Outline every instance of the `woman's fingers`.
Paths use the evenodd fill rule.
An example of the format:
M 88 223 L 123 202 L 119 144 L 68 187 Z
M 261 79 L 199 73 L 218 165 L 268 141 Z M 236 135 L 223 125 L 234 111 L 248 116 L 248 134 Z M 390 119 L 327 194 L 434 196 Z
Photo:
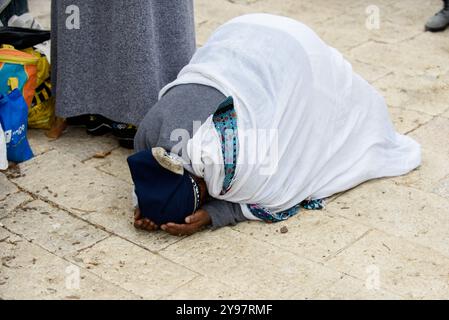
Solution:
M 144 219 L 144 224 L 143 222 L 144 228 L 145 230 L 150 231 L 154 231 L 158 229 L 158 227 L 155 223 L 148 219 Z
M 185 219 L 186 224 L 182 224 L 168 223 L 161 226 L 161 229 L 172 235 L 177 236 L 186 236 L 191 235 L 197 232 L 202 230 L 203 228 L 211 223 L 210 215 L 204 210 L 198 210 L 197 212 L 190 216 Z
M 137 229 L 142 229 L 143 221 L 144 220 L 135 220 L 134 223 L 134 227 Z
M 186 218 L 186 224 L 181 224 L 169 223 L 161 227 L 161 229 L 172 235 L 177 236 L 182 236 L 191 235 L 201 230 L 202 228 L 210 223 L 210 218 L 207 212 L 203 210 L 200 210 L 192 215 Z M 140 209 L 136 207 L 134 214 L 134 227 L 141 230 L 151 231 L 155 231 L 160 228 L 155 223 L 148 219 L 142 217 Z
M 147 230 L 148 230 L 149 226 L 149 220 L 145 219 L 141 220 L 143 221 L 142 224 L 142 229 Z
M 155 223 L 148 219 L 144 218 L 142 218 L 141 212 L 139 208 L 136 208 L 134 212 L 134 227 L 138 229 L 149 231 L 154 231 L 158 229 L 159 228 Z
M 188 224 L 199 224 L 203 226 L 205 226 L 211 223 L 211 220 L 209 215 L 205 210 L 201 209 L 197 211 L 193 214 L 194 215 L 188 216 L 185 220 L 185 222 Z
M 144 230 L 149 231 L 153 231 L 157 230 L 157 225 L 150 220 L 148 219 L 143 219 L 142 228 Z
M 148 219 L 140 219 L 134 221 L 134 227 L 138 229 L 149 231 L 155 231 L 159 228 L 155 223 Z
M 140 220 L 141 216 L 141 212 L 139 208 L 136 208 L 134 212 L 134 220 Z
M 188 224 L 197 223 L 199 219 L 198 215 L 195 214 L 197 213 L 195 213 L 190 216 L 186 217 L 185 222 Z
M 161 229 L 170 234 L 174 236 L 184 236 L 191 235 L 197 232 L 201 229 L 201 227 L 195 224 L 180 224 L 168 223 L 168 224 L 161 226 Z

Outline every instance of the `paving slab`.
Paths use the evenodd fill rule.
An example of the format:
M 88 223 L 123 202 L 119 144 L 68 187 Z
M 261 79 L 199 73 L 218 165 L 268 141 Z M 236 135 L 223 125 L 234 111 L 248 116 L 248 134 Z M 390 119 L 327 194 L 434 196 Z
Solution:
M 2 201 L 0 201 L 0 219 L 7 217 L 12 214 L 12 213 L 16 208 L 33 200 L 33 199 L 29 194 L 22 192 L 18 192 L 12 194 Z
M 288 0 L 279 1 L 273 0 L 254 1 L 226 0 L 216 0 L 213 5 L 208 0 L 197 0 L 195 3 L 195 15 L 197 27 L 197 42 L 199 46 L 203 45 L 214 30 L 224 23 L 235 17 L 245 14 L 265 12 L 287 16 L 296 19 L 313 27 L 317 27 L 322 23 L 344 12 L 344 7 L 330 6 L 328 1 L 326 5 L 315 6 L 308 1 Z
M 363 11 L 366 15 L 366 20 L 368 20 L 368 16 L 373 16 L 378 14 L 379 22 L 379 28 L 370 29 L 371 33 L 370 38 L 378 42 L 394 44 L 424 33 L 423 24 L 416 21 L 426 21 L 429 16 L 434 15 L 437 5 L 431 6 L 437 2 L 430 0 L 419 1 L 420 8 L 417 11 L 417 2 L 405 1 L 393 2 L 386 0 L 376 0 L 378 1 L 365 0 L 361 1 L 348 1 L 357 4 L 350 9 L 349 15 L 356 15 L 353 13 Z
M 334 284 L 313 298 L 319 300 L 402 300 L 403 297 L 389 292 L 377 287 L 371 285 L 369 281 L 364 282 L 350 276 L 344 276 Z
M 265 12 L 286 16 L 297 20 L 310 26 L 315 28 L 319 25 L 327 22 L 334 17 L 344 14 L 345 10 L 345 6 L 332 5 L 329 1 L 319 0 L 315 3 L 311 3 L 310 1 L 300 0 L 286 0 L 281 2 L 274 0 L 255 1 L 248 6 L 252 12 L 256 13 Z
M 443 117 L 448 118 L 449 118 L 449 110 L 447 111 L 443 114 L 442 115 Z
M 279 248 L 228 228 L 225 228 L 217 231 L 201 233 L 187 238 L 161 251 L 161 255 L 192 270 L 201 270 L 201 273 L 240 291 L 246 293 L 247 299 L 287 299 L 293 296 L 303 299 L 309 298 L 338 279 L 340 274 L 324 267 L 320 264 L 304 259 Z
M 31 130 L 28 134 L 30 145 L 35 153 L 37 155 L 42 154 L 54 149 L 64 154 L 70 155 L 81 161 L 86 161 L 98 154 L 105 154 L 119 147 L 117 139 L 109 134 L 99 137 L 88 135 L 85 128 L 69 126 L 67 129 L 59 139 L 49 139 L 43 130 Z
M 38 200 L 29 203 L 14 212 L 13 214 L 2 220 L 2 224 L 9 230 L 29 241 L 37 244 L 50 252 L 60 256 L 64 256 L 90 246 L 109 236 L 109 234 L 75 217 L 44 202 Z
M 247 295 L 239 291 L 238 290 L 218 281 L 213 278 L 203 276 L 199 276 L 190 282 L 176 289 L 176 291 L 168 296 L 164 297 L 164 299 L 173 300 L 219 300 L 223 299 L 228 300 L 243 300 L 247 299 Z
M 434 193 L 449 200 L 449 176 L 446 177 L 439 181 L 437 185 L 433 190 Z
M 18 188 L 12 183 L 8 180 L 5 174 L 1 173 L 0 174 L 0 202 L 3 201 L 12 194 L 18 192 Z
M 401 238 L 386 234 L 379 231 L 372 231 L 356 243 L 325 264 L 369 284 L 369 288 L 380 288 L 408 299 L 446 299 L 449 295 L 449 273 L 448 269 L 449 259 L 433 250 L 405 241 Z
M 71 155 L 66 154 L 56 150 L 53 150 L 20 165 L 21 172 L 21 176 L 12 180 L 18 185 L 29 192 L 37 195 L 43 199 L 51 201 L 70 211 L 75 211 L 81 213 L 121 210 L 129 209 L 129 204 L 131 201 L 131 186 L 116 178 L 85 165 Z
M 90 272 L 52 254 L 38 246 L 30 243 L 0 227 L 0 254 L 2 265 L 0 269 L 0 299 L 8 299 L 20 300 L 24 299 L 41 300 L 59 299 L 74 300 L 84 299 L 88 300 L 107 299 L 138 299 L 139 297 L 94 275 Z
M 370 228 L 338 216 L 330 214 L 326 210 L 320 211 L 312 211 L 302 210 L 297 216 L 279 224 L 270 224 L 255 222 L 242 223 L 233 228 L 235 230 L 244 233 L 261 242 L 272 244 L 280 250 L 290 252 L 300 257 L 305 257 L 318 262 L 324 261 L 351 244 L 366 233 Z M 286 226 L 288 232 L 284 233 L 280 230 Z
M 449 93 L 445 93 L 449 87 L 445 79 L 437 78 L 439 75 L 408 75 L 398 72 L 396 72 L 379 79 L 374 82 L 374 86 L 378 88 L 386 97 L 387 104 L 391 107 L 397 107 L 416 111 L 434 116 L 439 115 L 446 111 L 449 106 L 446 99 L 449 99 Z M 439 69 L 435 69 L 437 74 Z
M 406 75 L 426 74 L 424 72 L 429 70 L 438 69 L 443 73 L 447 72 L 449 67 L 445 61 L 445 57 L 447 46 L 440 46 L 432 47 L 432 55 L 429 54 L 429 47 L 425 45 L 430 42 L 434 43 L 433 33 L 423 33 L 406 41 L 392 45 L 388 43 L 373 40 L 355 48 L 350 51 L 351 56 L 357 57 L 361 61 L 378 65 L 388 68 L 394 71 L 400 72 Z
M 127 158 L 135 152 L 124 148 L 117 148 L 109 154 L 101 155 L 101 154 L 85 162 L 86 164 L 96 168 L 102 171 L 118 178 L 130 184 L 134 184 L 133 183 L 127 162 Z
M 357 58 L 349 56 L 344 56 L 352 65 L 354 71 L 365 79 L 369 82 L 372 83 L 390 74 L 392 71 L 388 68 L 360 61 Z
M 197 0 L 195 3 L 195 20 L 197 28 L 196 35 L 197 45 L 201 46 L 204 44 L 215 29 L 225 22 L 239 15 L 239 13 L 251 13 L 250 8 L 239 3 L 233 3 L 229 1 L 221 0 L 215 5 L 211 6 L 209 0 Z
M 390 107 L 389 110 L 393 123 L 397 131 L 402 134 L 407 134 L 425 124 L 434 118 L 430 115 L 412 110 L 405 109 L 401 108 Z
M 62 208 L 110 232 L 131 240 L 156 251 L 180 239 L 161 232 L 154 233 L 138 232 L 132 227 L 133 208 L 131 196 L 132 188 L 130 184 L 83 163 L 69 155 L 54 150 L 21 165 L 21 172 L 25 175 L 13 180 L 18 185 L 41 198 L 42 200 L 49 201 Z
M 96 274 L 102 278 L 146 299 L 156 299 L 161 298 L 169 294 L 179 287 L 194 279 L 198 274 L 193 272 L 158 255 L 154 254 L 118 237 L 110 237 L 88 249 L 80 252 L 72 257 L 73 261 L 80 264 L 85 268 Z
M 416 170 L 405 176 L 394 178 L 393 180 L 404 186 L 413 187 L 428 192 L 441 192 L 441 182 L 449 173 L 449 163 L 447 160 L 449 157 L 449 141 L 447 138 L 449 135 L 449 119 L 441 117 L 437 117 L 419 128 L 409 135 L 422 145 L 422 165 Z
M 7 216 L 17 207 L 33 199 L 27 193 L 19 192 L 19 189 L 13 183 L 9 181 L 6 175 L 0 172 L 0 219 L 1 219 Z
M 46 30 L 50 30 L 51 24 L 49 13 L 51 9 L 51 2 L 48 0 L 30 0 L 32 1 L 28 1 L 29 11 L 33 13 L 33 15 L 38 21 Z
M 449 232 L 449 201 L 439 196 L 421 191 L 414 188 L 408 188 L 398 185 L 391 181 L 383 180 L 365 184 L 349 192 L 344 194 L 328 206 L 329 211 L 347 218 L 351 220 L 386 232 L 406 239 L 412 242 L 434 249 L 449 258 Z
M 27 136 L 30 146 L 33 152 L 34 156 L 38 156 L 54 149 L 54 147 L 51 143 L 52 140 L 47 137 L 46 136 L 44 131 L 43 130 L 33 129 L 28 129 Z

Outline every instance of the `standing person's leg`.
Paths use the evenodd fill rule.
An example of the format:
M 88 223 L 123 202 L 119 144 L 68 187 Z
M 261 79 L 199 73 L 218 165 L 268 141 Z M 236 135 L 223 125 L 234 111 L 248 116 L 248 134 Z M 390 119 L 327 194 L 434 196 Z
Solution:
M 55 76 L 54 87 L 56 99 L 56 112 L 59 117 L 70 118 L 82 115 L 99 115 L 113 122 L 111 128 L 120 141 L 130 146 L 136 128 L 126 124 L 139 125 L 151 106 L 157 102 L 159 91 L 168 83 L 174 80 L 181 69 L 188 63 L 196 48 L 194 27 L 193 0 L 166 1 L 162 0 L 135 0 L 131 1 L 115 0 L 98 0 L 94 1 L 76 0 L 53 0 L 52 17 L 59 16 L 52 28 L 52 38 L 53 54 L 57 60 L 51 77 Z M 67 29 L 66 22 L 70 15 L 65 12 L 70 12 L 79 23 Z M 93 130 L 103 124 L 93 125 Z
M 444 4 L 444 6 L 442 10 L 441 10 L 429 19 L 426 25 L 426 30 L 434 32 L 441 31 L 445 30 L 449 25 L 449 0 L 443 0 Z

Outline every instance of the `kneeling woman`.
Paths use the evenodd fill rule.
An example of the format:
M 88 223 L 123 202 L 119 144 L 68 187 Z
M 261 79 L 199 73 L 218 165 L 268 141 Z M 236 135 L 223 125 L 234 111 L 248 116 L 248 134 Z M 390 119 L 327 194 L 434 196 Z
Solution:
M 175 94 L 177 88 L 191 85 L 207 87 L 220 92 L 225 100 L 208 114 L 200 128 L 183 145 L 184 151 L 157 148 L 140 151 L 128 159 L 137 197 L 136 226 L 150 231 L 159 227 L 175 235 L 191 234 L 212 221 L 207 209 L 207 199 L 217 199 L 230 204 L 243 219 L 273 222 L 282 221 L 296 214 L 301 207 L 313 209 L 322 207 L 324 198 L 349 189 L 371 179 L 402 175 L 419 166 L 421 161 L 420 145 L 412 139 L 396 132 L 391 122 L 384 100 L 376 90 L 352 70 L 351 65 L 334 49 L 328 46 L 309 28 L 298 22 L 284 17 L 262 14 L 254 14 L 236 18 L 220 27 L 180 73 L 176 81 L 166 86 L 160 93 L 161 103 L 168 92 Z M 189 116 L 197 106 L 191 104 L 174 106 L 172 116 L 179 112 L 190 121 Z M 198 101 L 204 98 L 198 94 Z

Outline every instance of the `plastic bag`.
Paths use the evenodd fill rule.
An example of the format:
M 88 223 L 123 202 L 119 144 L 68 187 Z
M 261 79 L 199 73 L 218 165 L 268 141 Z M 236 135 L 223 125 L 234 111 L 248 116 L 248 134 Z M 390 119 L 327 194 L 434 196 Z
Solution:
M 19 88 L 22 95 L 23 95 L 28 106 L 31 106 L 35 93 L 37 77 L 37 66 L 39 62 L 39 57 L 14 49 L 14 47 L 4 44 L 0 50 L 0 94 L 7 94 L 12 89 Z
M 55 101 L 52 95 L 52 89 L 50 77 L 50 73 L 51 67 L 46 58 L 35 50 L 29 48 L 23 51 L 39 58 L 37 65 L 37 86 L 34 97 L 31 104 L 29 112 L 28 123 L 29 128 L 39 129 L 43 129 L 47 130 L 51 128 L 55 120 Z
M 13 15 L 8 21 L 8 26 L 10 27 L 27 28 L 32 29 L 43 30 L 44 29 L 42 25 L 29 13 L 25 13 L 19 16 L 15 15 Z
M 56 119 L 55 114 L 55 99 L 51 95 L 51 81 L 47 81 L 36 89 L 36 93 L 31 107 L 29 110 L 28 124 L 29 128 L 38 129 L 42 129 L 47 130 L 51 129 Z
M 36 50 L 32 48 L 26 48 L 28 49 L 20 50 L 33 56 L 38 59 L 37 62 L 37 72 L 36 87 L 38 87 L 43 84 L 47 79 L 48 81 L 50 77 L 51 67 L 46 57 Z
M 4 131 L 5 135 L 7 150 L 7 157 L 9 161 L 18 163 L 26 161 L 30 159 L 34 156 L 27 139 L 28 117 L 28 107 L 21 93 L 17 88 L 7 95 L 0 95 L 0 123 Z
M 6 145 L 6 141 L 5 136 L 1 123 L 0 124 L 0 170 L 6 170 L 8 167 L 7 152 Z

